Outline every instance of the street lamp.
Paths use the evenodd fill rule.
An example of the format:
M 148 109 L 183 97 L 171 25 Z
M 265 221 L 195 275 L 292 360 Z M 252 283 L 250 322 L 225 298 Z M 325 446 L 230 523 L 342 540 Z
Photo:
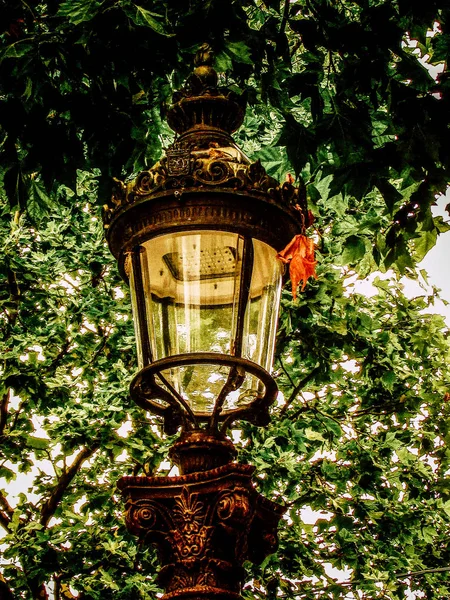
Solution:
M 127 185 L 119 182 L 105 216 L 108 242 L 122 275 L 130 286 L 140 369 L 131 385 L 131 397 L 144 409 L 162 417 L 165 433 L 174 434 L 181 426 L 181 435 L 170 451 L 171 460 L 179 467 L 179 477 L 123 477 L 118 484 L 126 500 L 127 527 L 144 541 L 157 544 L 162 566 L 158 579 L 166 591 L 165 600 L 178 597 L 190 600 L 213 597 L 222 600 L 240 599 L 243 560 L 258 562 L 275 550 L 277 525 L 284 509 L 258 494 L 251 483 L 253 467 L 232 462 L 237 453 L 225 430 L 238 418 L 263 426 L 269 422 L 269 408 L 277 396 L 277 386 L 269 371 L 272 364 L 284 264 L 277 254 L 296 236 L 302 236 L 309 223 L 305 199 L 289 181 L 281 185 L 266 173 L 259 161 L 251 163 L 230 136 L 242 123 L 246 106 L 240 97 L 226 88 L 219 88 L 210 48 L 205 43 L 195 57 L 195 68 L 182 91 L 175 93 L 167 121 L 178 136 L 159 163 Z

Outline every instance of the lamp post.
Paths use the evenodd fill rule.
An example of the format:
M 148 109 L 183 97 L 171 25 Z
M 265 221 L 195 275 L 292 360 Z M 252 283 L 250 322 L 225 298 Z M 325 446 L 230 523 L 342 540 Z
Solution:
M 234 420 L 243 419 L 262 426 L 269 422 L 269 408 L 277 396 L 277 386 L 270 373 L 274 349 L 283 266 L 276 254 L 309 225 L 305 198 L 288 182 L 282 185 L 268 175 L 259 162 L 250 162 L 230 136 L 243 122 L 245 106 L 240 97 L 226 88 L 219 88 L 209 46 L 203 45 L 195 59 L 195 68 L 182 91 L 175 93 L 167 121 L 178 136 L 159 163 L 127 184 L 119 183 L 104 217 L 110 249 L 118 260 L 120 272 L 130 286 L 140 369 L 131 384 L 131 396 L 139 406 L 162 417 L 165 432 L 172 435 L 181 427 L 181 435 L 170 450 L 170 458 L 179 468 L 179 477 L 123 477 L 118 483 L 126 502 L 126 527 L 144 542 L 157 545 L 162 566 L 158 577 L 166 592 L 163 598 L 238 600 L 244 573 L 242 565 L 245 560 L 260 562 L 277 548 L 277 524 L 285 509 L 259 495 L 251 481 L 254 467 L 233 462 L 237 452 L 225 432 Z

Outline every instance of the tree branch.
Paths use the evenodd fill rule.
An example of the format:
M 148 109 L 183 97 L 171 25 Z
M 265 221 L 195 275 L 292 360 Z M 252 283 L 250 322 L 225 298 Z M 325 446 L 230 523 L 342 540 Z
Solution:
M 424 574 L 431 573 L 450 572 L 450 567 L 442 567 L 440 568 L 432 568 L 409 572 L 398 574 L 397 577 L 402 578 L 411 577 Z
M 47 501 L 43 504 L 41 511 L 40 523 L 45 527 L 47 527 L 57 508 L 63 497 L 66 490 L 80 469 L 84 461 L 89 458 L 95 453 L 99 446 L 98 442 L 87 448 L 86 447 L 81 450 L 69 468 L 64 471 Z
M 14 600 L 14 598 L 8 584 L 1 573 L 0 574 L 0 600 Z
M 14 511 L 14 509 L 13 509 L 4 495 L 0 493 L 0 504 L 1 508 L 5 511 L 9 518 L 12 518 Z
M 285 0 L 285 2 L 282 20 L 280 25 L 279 34 L 284 33 L 287 24 L 289 13 L 290 4 L 290 0 Z
M 289 398 L 285 403 L 280 412 L 280 417 L 283 417 L 287 411 L 289 407 L 295 399 L 297 395 L 314 377 L 320 370 L 320 365 L 318 365 L 296 385 Z
M 55 369 L 64 357 L 66 356 L 70 346 L 71 342 L 71 338 L 69 336 L 65 341 L 56 357 L 54 358 L 49 366 L 46 370 L 49 372 Z
M 0 524 L 9 534 L 10 530 L 10 520 L 4 511 L 0 510 Z
M 6 427 L 8 415 L 8 409 L 10 397 L 10 388 L 4 394 L 0 402 L 0 436 L 2 436 Z
M 9 503 L 5 496 L 0 492 L 0 506 L 2 510 L 0 510 L 0 523 L 6 531 L 10 532 L 10 524 L 14 511 L 14 510 Z

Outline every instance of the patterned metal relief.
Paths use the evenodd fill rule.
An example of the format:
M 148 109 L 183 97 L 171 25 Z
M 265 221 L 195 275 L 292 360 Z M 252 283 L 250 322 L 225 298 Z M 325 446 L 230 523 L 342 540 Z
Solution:
M 242 465 L 228 465 L 228 471 L 239 471 L 238 478 L 229 477 L 224 479 L 216 476 L 224 470 L 219 468 L 201 474 L 203 481 L 188 482 L 180 487 L 173 484 L 189 481 L 189 476 L 170 478 L 166 489 L 158 481 L 167 482 L 168 478 L 148 478 L 149 486 L 142 477 L 140 490 L 127 493 L 126 481 L 136 478 L 124 478 L 122 488 L 127 498 L 126 520 L 128 529 L 144 543 L 157 545 L 161 567 L 159 581 L 170 597 L 185 594 L 188 588 L 203 593 L 207 587 L 209 594 L 232 598 L 239 597 L 243 573 L 242 565 L 245 560 L 263 559 L 266 554 L 276 550 L 277 525 L 282 512 L 281 508 L 259 496 L 251 482 L 251 472 L 243 474 Z M 258 546 L 258 553 L 248 546 L 250 541 L 251 546 Z
M 206 191 L 213 188 L 266 196 L 276 203 L 297 208 L 307 219 L 306 196 L 304 188 L 295 187 L 287 181 L 281 184 L 267 173 L 259 160 L 251 163 L 236 146 L 220 147 L 214 142 L 210 142 L 207 148 L 183 146 L 176 143 L 168 150 L 165 157 L 151 169 L 141 172 L 135 180 L 126 184 L 118 180 L 115 181 L 111 205 L 105 206 L 104 219 L 106 227 L 112 219 L 115 212 L 148 196 L 156 196 L 161 193 L 172 191 L 180 198 L 185 191 L 195 189 Z

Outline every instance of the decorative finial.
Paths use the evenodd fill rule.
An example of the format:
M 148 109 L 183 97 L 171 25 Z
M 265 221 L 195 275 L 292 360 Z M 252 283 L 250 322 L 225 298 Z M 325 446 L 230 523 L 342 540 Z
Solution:
M 190 92 L 199 95 L 209 92 L 215 92 L 217 95 L 218 76 L 216 71 L 212 66 L 214 58 L 214 54 L 209 44 L 204 43 L 197 52 L 194 59 L 195 68 L 193 72 L 187 80 L 187 86 Z
M 196 68 L 203 65 L 211 66 L 213 62 L 214 58 L 214 54 L 209 44 L 207 43 L 203 43 L 197 52 L 194 59 L 194 64 Z
M 204 42 L 199 48 L 194 59 L 194 69 L 186 80 L 184 87 L 174 93 L 172 99 L 173 105 L 168 111 L 167 120 L 170 127 L 178 133 L 182 134 L 192 129 L 196 130 L 213 128 L 222 130 L 224 134 L 232 133 L 241 125 L 244 117 L 246 101 L 244 95 L 239 95 L 227 88 L 218 86 L 219 77 L 212 65 L 214 61 L 214 54 L 209 44 Z

